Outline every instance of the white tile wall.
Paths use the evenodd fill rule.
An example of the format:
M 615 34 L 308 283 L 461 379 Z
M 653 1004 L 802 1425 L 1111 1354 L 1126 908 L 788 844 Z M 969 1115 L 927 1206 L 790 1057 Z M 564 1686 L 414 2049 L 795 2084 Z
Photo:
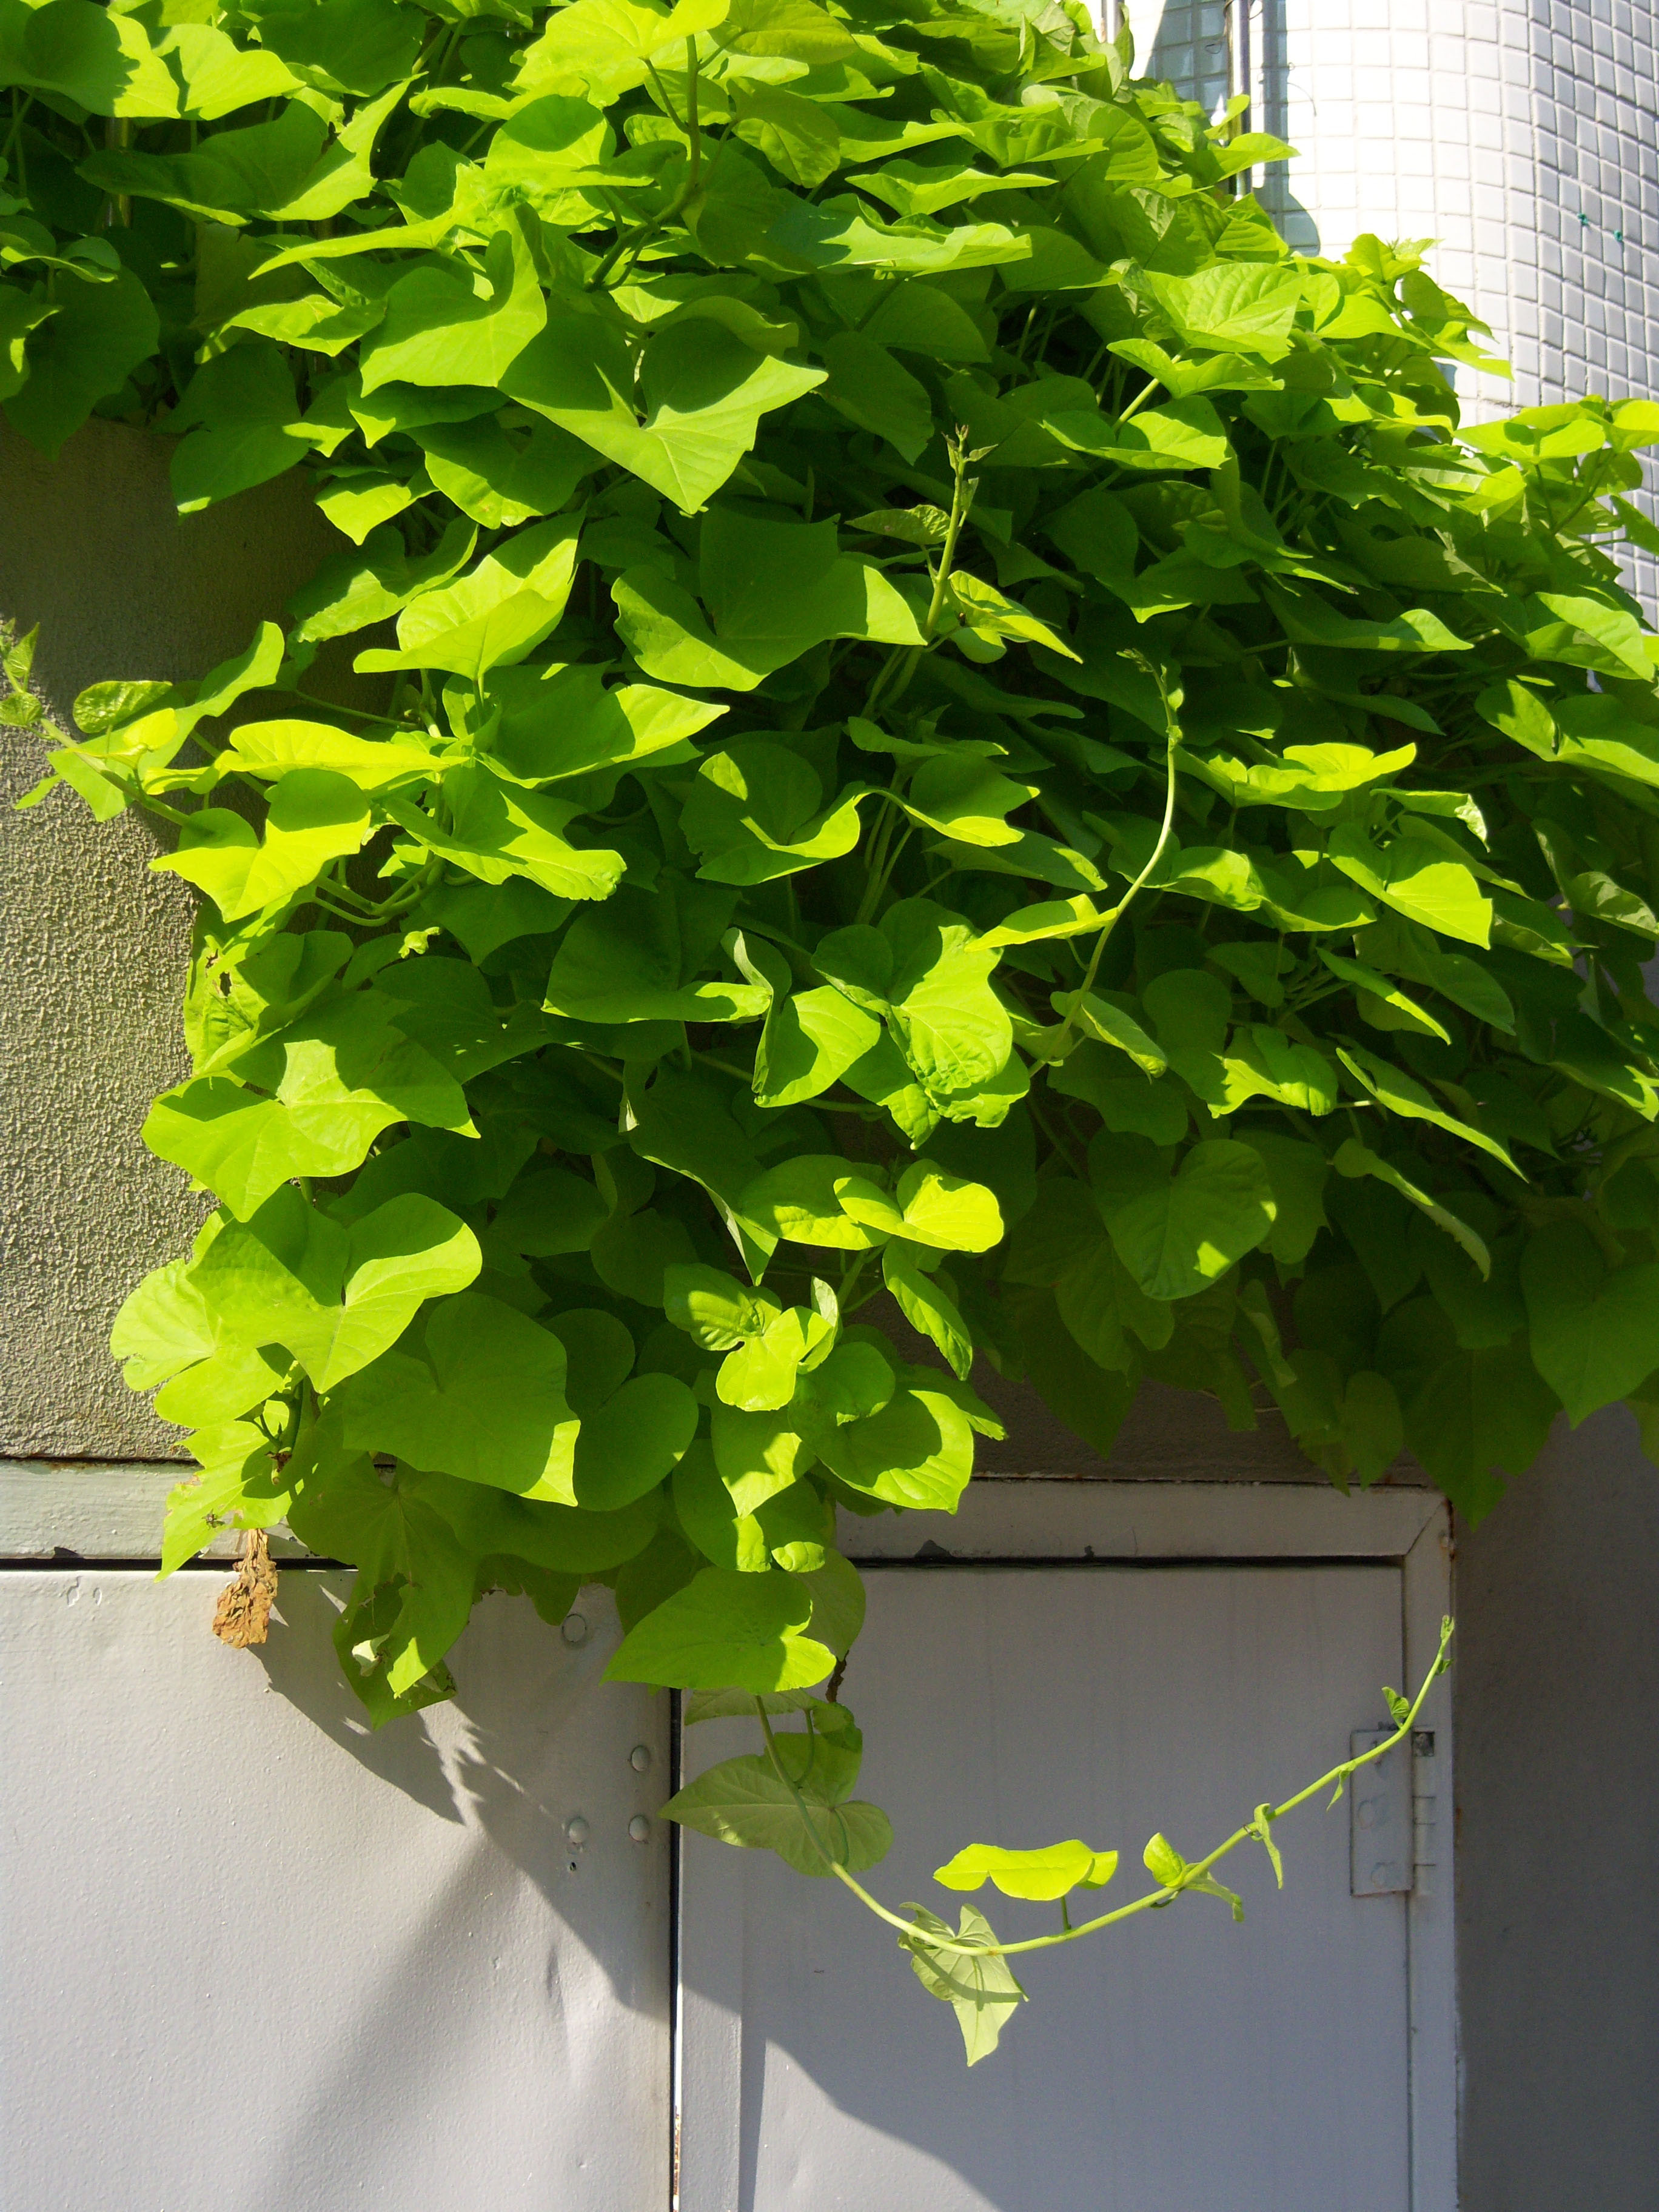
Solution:
M 1228 88 L 1228 0 L 1169 0 L 1162 6 L 1129 2 L 1128 18 L 1135 33 L 1142 72 L 1179 85 L 1212 112 L 1224 105 Z
M 1295 161 L 1267 178 L 1263 195 L 1293 244 L 1340 255 L 1359 233 L 1436 239 L 1430 271 L 1493 327 L 1496 351 L 1512 363 L 1514 381 L 1461 372 L 1460 393 L 1475 416 L 1591 392 L 1615 397 L 1659 392 L 1659 0 L 1249 0 L 1259 123 L 1298 148 Z M 1227 9 L 1214 0 L 1129 1 L 1147 72 L 1172 78 L 1211 107 L 1225 95 Z M 1659 572 L 1644 558 L 1640 583 L 1653 601 Z

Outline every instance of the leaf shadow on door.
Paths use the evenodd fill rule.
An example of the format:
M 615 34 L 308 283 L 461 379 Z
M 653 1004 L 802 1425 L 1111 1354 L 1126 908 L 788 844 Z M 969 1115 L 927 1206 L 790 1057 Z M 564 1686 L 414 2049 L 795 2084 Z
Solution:
M 338 1668 L 330 1635 L 349 1583 L 347 1573 L 291 1567 L 283 1573 L 270 1640 L 252 1652 L 273 1690 L 329 1741 L 316 1757 L 345 1756 L 445 1825 L 453 1840 L 410 1864 L 388 1860 L 386 1883 L 426 1885 L 392 1943 L 341 1953 L 337 1969 L 354 1991 L 349 2031 L 323 2038 L 306 2064 L 307 2097 L 265 2116 L 266 2147 L 240 2212 L 291 2212 L 295 2203 L 423 2198 L 422 2174 L 407 2171 L 413 2147 L 441 2115 L 446 2136 L 477 2144 L 481 2176 L 504 2141 L 551 2183 L 614 2172 L 595 2204 L 666 2203 L 671 1961 L 667 1837 L 655 1810 L 668 1791 L 667 1696 L 599 1679 L 619 1635 L 607 1591 L 586 1589 L 577 1605 L 588 1634 L 574 1646 L 535 1617 L 527 1601 L 498 1596 L 480 1607 L 453 1654 L 458 1698 L 372 1729 Z M 319 1894 L 325 1894 L 328 1854 L 362 1848 L 362 1838 L 335 1826 L 316 1832 Z M 480 2064 L 480 2027 L 503 2039 L 498 2063 Z M 294 1820 L 306 1820 L 305 1770 L 295 1771 Z M 629 1821 L 642 1813 L 651 1823 L 645 1843 L 631 1839 Z M 493 1992 L 515 2026 L 497 2025 Z

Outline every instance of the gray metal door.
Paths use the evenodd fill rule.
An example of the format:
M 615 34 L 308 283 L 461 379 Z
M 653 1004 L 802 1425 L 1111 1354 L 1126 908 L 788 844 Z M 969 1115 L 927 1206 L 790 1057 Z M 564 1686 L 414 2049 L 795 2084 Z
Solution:
M 1280 1830 L 1288 1880 L 1281 1897 L 1259 1847 L 1231 1860 L 1220 1877 L 1244 1893 L 1246 1924 L 1201 1896 L 1021 1966 L 1029 1995 L 994 2054 L 968 2075 L 953 2017 L 916 1984 L 891 1935 L 830 1881 L 805 1881 L 769 1855 L 686 1838 L 682 1881 L 684 2212 L 1406 2212 L 1411 2203 L 1407 1899 L 1350 1894 L 1350 1823 L 1346 1808 L 1304 1811 Z M 930 1870 L 969 1840 L 1025 1847 L 1071 1836 L 1124 1853 L 1108 1903 L 1138 1893 L 1140 1849 L 1155 1829 L 1196 1858 L 1267 1798 L 1290 1794 L 1346 1753 L 1352 1732 L 1387 1719 L 1379 1686 L 1402 1676 L 1402 1572 L 1397 1564 L 1265 1565 L 882 1566 L 869 1572 L 870 1613 L 843 1691 L 866 1733 L 860 1790 L 893 1817 L 895 1850 L 866 1880 L 889 1905 L 918 1898 L 955 1914 Z M 755 1729 L 722 1722 L 688 1732 L 688 1772 L 754 1745 Z M 1058 1925 L 1058 1907 L 1018 1905 L 988 1891 L 980 1897 L 1001 1934 L 1037 1934 Z
M 92 1565 L 0 1572 L 0 1741 L 4 1742 L 4 2003 L 0 2014 L 6 2212 L 659 2212 L 669 2197 L 669 1844 L 654 1816 L 667 1778 L 667 1698 L 599 1680 L 617 1632 L 605 1591 L 582 1594 L 586 1639 L 574 1644 L 536 1620 L 526 1601 L 497 1597 L 481 1607 L 453 1659 L 463 1697 L 372 1735 L 337 1670 L 329 1634 L 348 1577 L 287 1567 L 277 1603 L 289 1625 L 257 1653 L 228 1650 L 206 1632 L 223 1571 L 184 1571 L 158 1589 L 149 1571 Z

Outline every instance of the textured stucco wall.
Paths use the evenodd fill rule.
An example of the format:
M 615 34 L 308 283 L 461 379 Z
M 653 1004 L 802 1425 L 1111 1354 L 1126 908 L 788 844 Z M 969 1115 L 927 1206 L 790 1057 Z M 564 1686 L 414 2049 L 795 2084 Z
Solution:
M 149 872 L 155 834 L 132 816 L 100 826 L 67 791 L 21 814 L 10 803 L 43 775 L 46 744 L 39 728 L 0 732 L 0 890 L 6 914 L 6 989 L 0 1001 L 0 1218 L 5 1290 L 0 1303 L 0 1454 L 142 1459 L 172 1453 L 173 1433 L 126 1390 L 107 1354 L 108 1326 L 125 1292 L 144 1271 L 183 1249 L 201 1212 L 179 1173 L 148 1155 L 137 1134 L 152 1093 L 184 1070 L 176 1009 L 188 943 L 191 894 L 178 878 Z M 112 676 L 185 679 L 236 652 L 336 541 L 293 476 L 180 524 L 167 485 L 169 442 L 94 421 L 51 464 L 0 423 L 0 615 L 21 631 L 40 623 L 36 688 L 66 730 L 73 699 L 86 684 Z

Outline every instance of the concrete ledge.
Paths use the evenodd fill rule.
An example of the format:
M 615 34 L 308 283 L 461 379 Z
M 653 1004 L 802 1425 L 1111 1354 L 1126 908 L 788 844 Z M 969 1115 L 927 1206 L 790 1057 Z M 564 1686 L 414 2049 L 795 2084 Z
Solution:
M 167 1493 L 192 1471 L 187 1464 L 103 1462 L 35 1459 L 0 1461 L 0 1560 L 25 1562 L 98 1560 L 159 1561 Z M 240 1547 L 241 1532 L 228 1528 L 204 1555 L 211 1559 L 232 1559 Z M 281 1527 L 270 1532 L 274 1555 L 304 1558 L 306 1548 Z

